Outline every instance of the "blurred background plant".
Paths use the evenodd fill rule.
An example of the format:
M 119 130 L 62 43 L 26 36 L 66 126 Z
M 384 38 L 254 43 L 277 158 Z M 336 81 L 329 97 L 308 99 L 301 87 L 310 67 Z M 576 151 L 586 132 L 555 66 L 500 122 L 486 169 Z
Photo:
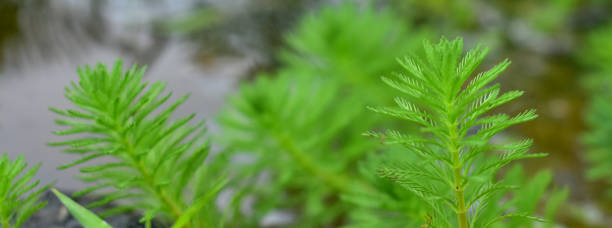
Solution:
M 6 151 L 22 152 L 30 163 L 44 162 L 37 177 L 45 183 L 57 179 L 59 189 L 74 190 L 83 187 L 66 173 L 54 171 L 57 165 L 75 158 L 46 149 L 42 143 L 55 140 L 47 133 L 52 127 L 52 116 L 44 114 L 47 107 L 65 105 L 60 93 L 66 81 L 73 79 L 75 66 L 103 61 L 109 63 L 118 58 L 149 65 L 151 79 L 164 79 L 176 93 L 193 92 L 190 103 L 185 105 L 184 112 L 200 112 L 209 120 L 221 109 L 236 116 L 211 123 L 211 133 L 223 141 L 213 147 L 213 156 L 222 157 L 238 168 L 228 189 L 222 193 L 217 203 L 232 216 L 246 216 L 235 224 L 274 226 L 324 224 L 329 225 L 389 222 L 388 217 L 422 221 L 428 219 L 421 212 L 409 215 L 389 211 L 413 211 L 419 208 L 408 193 L 371 173 L 383 158 L 372 154 L 393 157 L 394 152 L 385 150 L 358 135 L 365 129 L 381 129 L 398 123 L 373 117 L 357 107 L 388 102 L 394 94 L 378 81 L 379 76 L 396 70 L 395 58 L 421 45 L 421 39 L 462 36 L 468 48 L 480 42 L 493 50 L 482 65 L 484 69 L 506 57 L 514 62 L 499 81 L 507 89 L 525 90 L 525 97 L 518 99 L 516 104 L 501 108 L 499 112 L 514 113 L 527 107 L 537 109 L 540 117 L 492 140 L 502 140 L 516 136 L 534 138 L 533 152 L 549 153 L 549 158 L 521 162 L 525 173 L 534 173 L 547 167 L 552 173 L 544 199 L 562 198 L 563 186 L 570 189 L 567 202 L 555 220 L 566 227 L 608 227 L 612 222 L 612 204 L 604 199 L 610 184 L 605 181 L 591 181 L 590 175 L 606 181 L 605 170 L 590 167 L 606 167 L 604 157 L 608 156 L 606 124 L 611 117 L 604 88 L 609 75 L 607 25 L 612 18 L 612 2 L 604 0 L 506 0 L 430 1 L 408 0 L 363 1 L 311 0 L 262 0 L 240 1 L 198 0 L 140 0 L 136 1 L 100 0 L 82 1 L 0 0 L 0 49 L 3 53 L 0 75 L 0 143 Z M 346 194 L 327 182 L 322 174 L 313 175 L 287 151 L 287 139 L 295 140 L 295 147 L 305 153 L 328 173 L 365 182 Z M 323 205 L 337 208 L 327 216 L 309 220 Z M 257 178 L 239 175 L 239 169 L 257 170 Z M 239 143 L 250 137 L 266 142 L 258 146 Z M 547 206 L 539 205 L 540 216 L 547 217 Z M 70 223 L 70 218 L 57 216 L 60 225 Z M 349 106 L 356 109 L 342 114 L 335 111 Z M 235 89 L 239 90 L 225 104 L 224 98 Z M 518 171 L 511 169 L 503 171 L 509 176 Z M 252 195 L 243 193 L 252 189 L 260 189 Z M 545 182 L 542 175 L 528 175 Z M 370 191 L 364 186 L 374 186 L 379 191 Z M 275 140 L 279 133 L 285 141 Z
M 230 99 L 228 108 L 220 114 L 220 123 L 224 130 L 219 138 L 226 141 L 229 150 L 255 155 L 253 164 L 248 165 L 242 164 L 237 168 L 258 174 L 245 177 L 250 181 L 259 180 L 256 176 L 266 175 L 259 188 L 248 183 L 249 192 L 255 190 L 255 222 L 274 209 L 286 209 L 295 216 L 298 223 L 292 225 L 310 227 L 326 225 L 338 226 L 345 223 L 350 206 L 339 199 L 342 194 L 358 191 L 373 191 L 374 187 L 359 177 L 355 165 L 373 150 L 373 143 L 365 141 L 360 135 L 369 129 L 386 124 L 382 120 L 363 112 L 365 105 L 386 102 L 395 94 L 380 83 L 379 76 L 390 72 L 398 67 L 395 59 L 419 45 L 425 35 L 418 31 L 411 33 L 410 27 L 388 9 L 377 10 L 368 4 L 343 3 L 337 6 L 326 7 L 316 12 L 306 15 L 286 37 L 287 48 L 282 49 L 279 55 L 280 67 L 271 75 L 258 75 L 254 82 L 241 86 L 237 95 Z
M 586 173 L 587 177 L 595 183 L 605 187 L 597 194 L 607 199 L 598 202 L 602 205 L 607 205 L 610 210 L 609 202 L 612 201 L 612 172 L 609 167 L 612 167 L 612 145 L 610 142 L 610 136 L 612 133 L 612 127 L 609 123 L 609 117 L 612 113 L 612 108 L 610 100 L 612 96 L 611 88 L 612 84 L 612 67 L 609 63 L 612 59 L 612 44 L 609 42 L 612 37 L 612 28 L 608 22 L 591 31 L 587 34 L 579 56 L 579 60 L 583 65 L 587 72 L 587 76 L 582 80 L 583 88 L 587 91 L 588 99 L 588 103 L 585 115 L 585 121 L 588 129 L 583 138 L 584 143 L 588 146 L 586 158 L 590 166 Z
M 340 81 L 349 92 L 361 94 L 360 99 L 365 104 L 378 104 L 389 101 L 396 93 L 386 88 L 380 80 L 380 76 L 388 74 L 398 69 L 396 59 L 421 47 L 422 40 L 433 37 L 424 30 L 426 29 L 417 28 L 411 23 L 404 20 L 388 7 L 376 8 L 370 3 L 359 5 L 354 3 L 346 2 L 334 7 L 324 7 L 316 12 L 305 15 L 285 37 L 286 48 L 282 48 L 279 57 L 282 71 L 297 72 L 306 75 L 335 78 Z

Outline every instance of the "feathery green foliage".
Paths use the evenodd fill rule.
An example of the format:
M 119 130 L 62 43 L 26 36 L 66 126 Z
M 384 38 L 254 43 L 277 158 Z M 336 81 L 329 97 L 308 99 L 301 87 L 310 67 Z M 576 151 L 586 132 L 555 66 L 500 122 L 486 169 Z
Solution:
M 425 57 L 402 58 L 400 62 L 409 74 L 396 74 L 394 78 L 382 78 L 388 85 L 404 93 L 404 97 L 395 98 L 396 107 L 370 108 L 374 111 L 409 121 L 421 127 L 421 133 L 403 133 L 392 130 L 381 133 L 370 132 L 365 134 L 379 138 L 389 144 L 398 144 L 406 146 L 406 153 L 415 153 L 420 159 L 397 162 L 384 166 L 379 171 L 381 175 L 392 180 L 416 194 L 429 209 L 429 225 L 435 227 L 486 227 L 508 217 L 534 218 L 520 211 L 509 212 L 492 216 L 484 216 L 488 204 L 497 203 L 489 200 L 495 193 L 513 187 L 495 180 L 495 174 L 509 163 L 519 159 L 544 156 L 544 154 L 526 154 L 532 140 L 526 140 L 498 145 L 490 145 L 489 140 L 501 131 L 513 125 L 536 118 L 535 110 L 529 110 L 512 117 L 505 114 L 485 115 L 489 111 L 522 95 L 520 91 L 501 93 L 499 83 L 488 86 L 509 64 L 508 59 L 471 79 L 472 74 L 483 60 L 487 52 L 479 47 L 468 52 L 463 56 L 463 42 L 459 38 L 453 41 L 443 39 L 436 46 L 426 42 L 424 46 Z M 487 151 L 499 151 L 499 155 L 487 156 Z
M 516 165 L 506 172 L 504 176 L 499 182 L 504 185 L 509 186 L 515 186 L 514 189 L 499 190 L 490 196 L 488 202 L 484 207 L 480 216 L 487 217 L 485 220 L 492 219 L 511 210 L 518 212 L 524 215 L 531 215 L 536 213 L 538 206 L 542 205 L 546 208 L 544 220 L 539 220 L 546 222 L 544 227 L 553 227 L 556 213 L 562 203 L 563 204 L 569 193 L 568 188 L 558 189 L 551 188 L 552 174 L 550 171 L 543 171 L 539 172 L 528 180 L 524 171 L 520 165 Z M 506 216 L 505 220 L 490 225 L 492 227 L 499 228 L 522 227 L 526 228 L 533 227 L 541 227 L 534 224 L 532 218 L 520 216 Z M 544 200 L 548 194 L 548 199 L 543 204 L 539 204 Z M 484 227 L 481 223 L 473 227 Z M 497 202 L 503 202 L 506 198 L 508 201 L 502 204 Z M 510 194 L 513 198 L 508 198 Z
M 589 129 L 584 137 L 584 141 L 588 148 L 586 159 L 590 162 L 591 166 L 587 173 L 588 177 L 593 180 L 603 180 L 610 186 L 612 186 L 612 152 L 612 141 L 609 139 L 612 134 L 612 124 L 609 122 L 612 117 L 612 104 L 610 101 L 612 97 L 612 69 L 612 44 L 609 39 L 612 39 L 612 26 L 609 25 L 592 32 L 588 35 L 586 45 L 583 49 L 581 55 L 581 60 L 590 71 L 584 81 L 585 86 L 589 93 L 589 103 L 585 117 L 585 122 Z M 606 194 L 612 199 L 612 188 Z
M 102 213 L 102 217 L 130 210 L 144 210 L 143 221 L 148 223 L 155 217 L 171 222 L 179 219 L 194 206 L 201 208 L 199 216 L 194 216 L 184 227 L 199 227 L 212 225 L 217 221 L 210 198 L 210 194 L 216 194 L 227 181 L 222 175 L 213 179 L 204 162 L 208 155 L 210 144 L 204 136 L 206 130 L 203 121 L 195 125 L 190 124 L 195 114 L 174 121 L 170 120 L 171 115 L 189 96 L 183 96 L 171 104 L 161 107 L 169 100 L 171 93 L 164 94 L 165 83 L 157 82 L 150 85 L 141 79 L 146 69 L 135 66 L 124 72 L 120 61 L 109 71 L 102 63 L 93 68 L 87 67 L 79 69 L 79 81 L 66 88 L 65 97 L 79 108 L 62 110 L 53 108 L 50 110 L 65 118 L 56 120 L 56 124 L 69 127 L 65 130 L 55 131 L 56 135 L 71 135 L 71 139 L 61 142 L 49 143 L 55 146 L 65 146 L 65 152 L 82 155 L 80 159 L 58 168 L 64 169 L 105 157 L 113 158 L 111 162 L 86 166 L 81 168 L 81 179 L 94 185 L 74 194 L 75 197 L 105 189 L 105 197 L 89 205 L 89 208 L 98 207 L 119 200 L 131 200 L 131 203 L 115 207 Z
M 568 188 L 558 189 L 553 188 L 551 183 L 552 175 L 550 171 L 544 171 L 537 173 L 535 177 L 527 180 L 525 173 L 520 165 L 515 165 L 498 180 L 505 185 L 513 187 L 506 189 L 501 189 L 490 196 L 481 216 L 491 218 L 504 214 L 508 211 L 517 209 L 525 214 L 536 214 L 538 207 L 546 207 L 542 213 L 547 222 L 544 227 L 553 227 L 557 211 L 565 201 L 569 193 Z M 354 228 L 379 227 L 418 227 L 417 223 L 431 225 L 432 218 L 421 206 L 422 202 L 415 201 L 411 192 L 387 179 L 382 179 L 387 181 L 377 180 L 377 189 L 386 190 L 378 194 L 352 194 L 344 197 L 347 200 L 359 206 L 351 210 L 352 223 L 348 227 Z M 405 161 L 414 161 L 418 159 L 414 154 L 406 154 L 400 145 L 390 146 L 392 150 L 387 150 L 363 162 L 362 172 L 371 174 L 370 179 L 376 179 L 376 171 L 379 167 L 391 164 L 401 164 Z M 490 226 L 500 228 L 513 227 L 539 227 L 530 220 L 522 217 L 509 217 Z M 475 227 L 484 226 L 478 223 Z M 392 188 L 386 185 L 395 186 Z M 549 198 L 545 201 L 541 200 Z
M 41 165 L 39 164 L 26 170 L 28 164 L 24 162 L 23 156 L 19 156 L 16 160 L 10 160 L 5 153 L 0 158 L 0 227 L 7 228 L 19 227 L 35 212 L 46 205 L 48 202 L 40 202 L 39 199 L 41 194 L 48 189 L 49 185 L 36 189 L 39 183 L 39 180 L 31 181 Z

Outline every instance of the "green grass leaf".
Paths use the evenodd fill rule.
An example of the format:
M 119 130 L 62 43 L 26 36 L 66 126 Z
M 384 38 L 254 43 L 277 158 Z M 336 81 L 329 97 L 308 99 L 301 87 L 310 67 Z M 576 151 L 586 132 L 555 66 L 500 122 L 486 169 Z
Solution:
M 112 228 L 110 225 L 97 216 L 92 212 L 77 203 L 71 199 L 67 196 L 55 189 L 51 189 L 52 191 L 70 212 L 85 228 Z

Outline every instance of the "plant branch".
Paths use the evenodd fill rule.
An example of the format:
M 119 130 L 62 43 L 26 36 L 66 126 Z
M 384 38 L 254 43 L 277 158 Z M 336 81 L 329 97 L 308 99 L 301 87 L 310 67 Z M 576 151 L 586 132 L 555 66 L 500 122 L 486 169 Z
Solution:
M 452 161 L 453 167 L 452 166 L 453 174 L 454 184 L 453 188 L 455 192 L 455 196 L 457 201 L 456 210 L 458 222 L 460 228 L 468 228 L 467 216 L 466 213 L 467 209 L 465 204 L 464 189 L 462 185 L 463 180 L 462 173 L 462 169 L 463 165 L 460 158 L 460 148 L 458 142 L 458 137 L 457 132 L 458 124 L 455 120 L 451 120 L 453 124 L 447 124 L 450 140 L 447 148 L 449 152 L 452 157 Z M 447 113 L 454 113 L 454 104 L 446 105 L 447 109 Z
M 149 186 L 152 191 L 158 199 L 168 207 L 171 211 L 171 215 L 175 221 L 183 215 L 183 209 L 176 203 L 177 199 L 171 199 L 165 189 L 161 189 L 156 187 L 156 183 L 154 178 L 146 168 L 142 162 L 135 154 L 135 150 L 132 143 L 121 133 L 121 144 L 125 147 L 127 152 L 138 171 L 144 178 L 145 181 Z M 185 226 L 188 228 L 191 226 L 187 225 Z M 117 132 L 122 132 L 121 130 Z
M 284 135 L 279 134 L 275 134 L 276 138 L 280 144 L 291 156 L 295 161 L 307 171 L 323 181 L 327 184 L 331 186 L 335 189 L 342 192 L 347 192 L 350 183 L 349 178 L 343 175 L 337 174 L 323 168 L 317 165 L 307 154 L 300 150 L 290 138 Z

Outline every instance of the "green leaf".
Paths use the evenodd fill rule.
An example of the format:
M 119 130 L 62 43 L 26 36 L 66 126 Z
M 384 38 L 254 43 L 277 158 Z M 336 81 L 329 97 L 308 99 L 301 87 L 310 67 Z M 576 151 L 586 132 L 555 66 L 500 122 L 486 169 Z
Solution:
M 76 219 L 86 228 L 112 228 L 112 227 L 92 212 L 81 206 L 77 203 L 57 190 L 55 189 L 51 189 L 58 198 Z

